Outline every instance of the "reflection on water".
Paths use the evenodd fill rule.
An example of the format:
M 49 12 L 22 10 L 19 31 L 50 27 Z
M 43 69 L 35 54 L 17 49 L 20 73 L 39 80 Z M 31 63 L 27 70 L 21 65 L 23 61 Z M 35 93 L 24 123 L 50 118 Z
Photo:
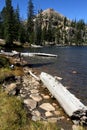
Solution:
M 37 52 L 50 53 L 58 55 L 58 57 L 56 58 L 40 58 L 42 57 L 31 58 L 27 57 L 25 58 L 28 62 L 30 66 L 38 70 L 39 71 L 44 71 L 49 73 L 50 74 L 59 76 L 63 78 L 62 82 L 64 85 L 64 86 L 68 87 L 71 92 L 73 93 L 79 98 L 87 105 L 87 73 L 87 47 L 42 47 L 44 48 L 34 49 L 26 49 L 22 51 L 27 52 Z
M 28 66 L 29 67 L 33 68 L 37 68 L 40 67 L 38 68 L 45 66 L 47 66 L 53 64 L 52 62 L 48 62 L 44 63 L 38 62 L 40 63 L 35 63 L 25 64 L 24 67 Z M 26 58 L 26 60 L 27 60 L 27 59 Z

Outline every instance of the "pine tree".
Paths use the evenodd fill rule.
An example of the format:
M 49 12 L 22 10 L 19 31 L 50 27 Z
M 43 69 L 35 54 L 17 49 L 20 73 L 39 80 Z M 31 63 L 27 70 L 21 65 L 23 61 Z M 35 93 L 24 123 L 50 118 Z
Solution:
M 76 25 L 76 45 L 82 45 L 84 41 L 85 27 L 85 25 L 84 20 L 79 20 Z
M 28 42 L 33 43 L 34 35 L 34 20 L 33 22 L 34 16 L 34 6 L 32 0 L 29 0 L 28 5 L 28 14 L 27 27 L 27 32 Z
M 3 39 L 4 37 L 4 32 L 3 19 L 1 11 L 0 14 L 0 38 Z
M 34 40 L 35 44 L 43 45 L 42 44 L 42 40 L 43 42 L 42 35 L 42 23 L 43 19 L 42 14 L 42 10 L 41 10 L 39 11 L 38 12 L 38 16 L 37 16 L 35 21 L 34 24 L 35 22 L 34 27 L 34 36 L 35 42 Z
M 43 27 L 42 32 L 42 44 L 45 45 L 45 41 L 47 40 L 47 31 L 46 27 Z
M 52 22 L 50 17 L 49 22 L 47 32 L 47 40 L 48 42 L 52 42 L 56 40 L 55 39 L 54 28 L 52 26 Z
M 21 43 L 25 43 L 26 41 L 26 30 L 24 25 L 21 21 L 19 31 L 18 39 Z
M 19 24 L 21 24 L 20 21 L 19 6 L 18 4 L 17 7 L 17 8 L 14 13 L 14 24 L 15 22 L 14 29 L 14 39 L 18 41 L 19 40 L 19 36 L 20 30 L 19 32 L 20 28 L 21 25 Z
M 5 14 L 4 24 L 5 32 L 5 40 L 7 45 L 10 46 L 13 44 L 14 34 L 14 12 L 13 8 L 11 4 L 11 0 L 6 0 L 5 3 L 6 1 Z

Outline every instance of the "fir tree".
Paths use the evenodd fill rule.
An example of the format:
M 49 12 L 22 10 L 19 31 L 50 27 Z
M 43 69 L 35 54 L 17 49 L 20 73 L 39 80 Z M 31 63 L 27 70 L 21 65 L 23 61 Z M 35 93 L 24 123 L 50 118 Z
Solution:
M 76 25 L 76 45 L 82 45 L 84 41 L 85 27 L 85 25 L 84 20 L 79 20 Z
M 43 22 L 42 14 L 42 10 L 38 11 L 38 16 L 36 17 L 36 21 L 33 23 L 35 23 L 34 26 L 34 35 L 35 37 L 34 36 L 35 41 L 35 45 L 36 44 L 42 45 L 42 40 L 43 42 L 42 35 L 42 20 Z
M 21 25 L 19 24 L 21 24 L 20 21 L 19 6 L 17 4 L 17 8 L 14 13 L 14 24 L 15 22 L 14 28 L 15 32 L 14 30 L 14 37 L 15 35 L 14 39 L 18 41 L 19 40 L 19 36 L 20 30 L 19 32 L 20 28 Z
M 13 44 L 14 34 L 14 12 L 13 8 L 11 4 L 11 0 L 6 0 L 5 14 L 4 24 L 5 32 L 5 37 L 6 43 L 9 47 L 10 46 Z
M 19 31 L 18 39 L 21 43 L 25 43 L 26 41 L 26 30 L 24 25 L 21 21 Z
M 34 20 L 33 22 L 34 14 L 34 6 L 32 0 L 29 0 L 28 5 L 28 14 L 27 27 L 27 32 L 28 42 L 33 43 L 34 35 Z
M 46 27 L 43 27 L 42 32 L 42 43 L 44 46 L 46 39 L 47 41 L 47 31 Z
M 0 14 L 0 38 L 3 39 L 4 37 L 4 32 L 3 19 L 1 11 Z

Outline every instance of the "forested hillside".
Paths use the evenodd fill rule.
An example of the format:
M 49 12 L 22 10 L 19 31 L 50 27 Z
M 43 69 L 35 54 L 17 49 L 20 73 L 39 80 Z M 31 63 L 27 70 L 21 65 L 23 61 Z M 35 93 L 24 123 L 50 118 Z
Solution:
M 35 5 L 33 5 L 33 1 L 31 0 L 29 0 L 28 5 L 25 5 L 28 7 L 27 20 L 25 20 L 21 19 L 20 14 L 20 10 L 18 4 L 16 10 L 12 5 L 12 1 L 10 0 L 6 0 L 5 2 L 5 6 L 0 13 L 0 39 L 5 39 L 5 43 L 10 46 L 13 45 L 14 42 L 20 42 L 22 44 L 28 43 L 30 46 L 30 44 L 43 45 L 86 45 L 87 43 L 87 26 L 85 22 L 81 18 L 78 22 L 76 19 L 71 21 L 66 17 L 57 12 L 53 9 L 50 8 L 46 10 L 38 10 L 38 14 L 37 12 L 34 12 L 34 9 Z

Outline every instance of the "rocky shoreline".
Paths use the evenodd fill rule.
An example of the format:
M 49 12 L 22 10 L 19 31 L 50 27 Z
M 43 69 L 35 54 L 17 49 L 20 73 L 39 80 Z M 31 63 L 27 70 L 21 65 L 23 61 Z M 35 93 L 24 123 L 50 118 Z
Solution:
M 27 112 L 27 115 L 31 120 L 36 121 L 42 121 L 54 123 L 57 123 L 61 130 L 76 130 L 74 129 L 78 130 L 76 126 L 73 125 L 71 121 L 68 117 L 64 112 L 56 100 L 49 92 L 45 86 L 39 81 L 32 77 L 29 72 L 32 71 L 38 78 L 39 76 L 36 71 L 32 70 L 32 68 L 26 67 L 23 66 L 23 70 L 24 74 L 23 76 L 15 76 L 14 79 L 10 80 L 10 82 L 4 82 L 3 85 L 3 90 L 5 90 L 9 95 L 13 95 L 20 99 L 21 100 L 23 100 L 23 105 Z

